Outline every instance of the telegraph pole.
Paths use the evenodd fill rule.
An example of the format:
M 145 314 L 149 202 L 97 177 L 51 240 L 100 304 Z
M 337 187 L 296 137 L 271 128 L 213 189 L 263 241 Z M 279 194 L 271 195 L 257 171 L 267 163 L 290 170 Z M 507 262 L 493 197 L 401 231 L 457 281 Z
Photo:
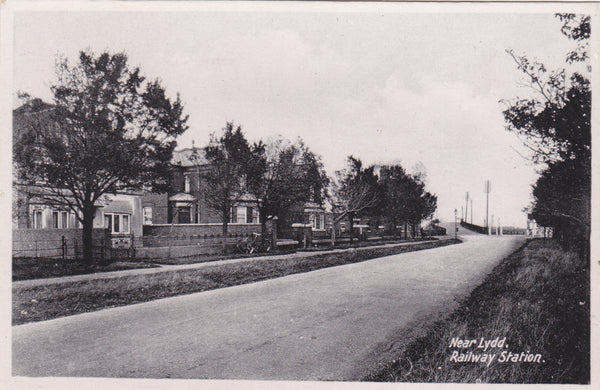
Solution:
M 484 191 L 486 195 L 486 212 L 485 227 L 489 228 L 489 194 L 491 191 L 491 184 L 490 180 L 486 180 L 485 185 L 485 189 Z
M 468 220 L 468 215 L 469 197 L 469 192 L 466 192 L 466 201 L 465 208 L 464 221 L 467 222 Z
M 457 210 L 455 207 L 454 214 L 454 218 L 455 230 L 454 228 L 455 232 L 455 239 L 457 239 L 457 233 L 458 229 L 457 224 Z
M 473 223 L 473 202 L 472 198 L 470 199 L 471 213 L 470 217 L 471 223 L 472 225 Z

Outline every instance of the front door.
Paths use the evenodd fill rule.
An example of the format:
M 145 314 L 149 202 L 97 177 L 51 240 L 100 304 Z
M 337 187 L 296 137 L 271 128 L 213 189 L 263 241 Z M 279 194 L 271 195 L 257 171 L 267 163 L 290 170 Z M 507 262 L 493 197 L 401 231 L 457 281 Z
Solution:
M 178 210 L 178 223 L 183 224 L 187 224 L 191 223 L 190 214 L 190 207 L 179 207 Z

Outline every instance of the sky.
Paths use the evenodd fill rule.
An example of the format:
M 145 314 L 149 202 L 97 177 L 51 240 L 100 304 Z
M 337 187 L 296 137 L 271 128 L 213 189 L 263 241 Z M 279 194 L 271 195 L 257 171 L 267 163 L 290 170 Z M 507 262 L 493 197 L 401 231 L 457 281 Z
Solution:
M 88 48 L 94 51 L 126 52 L 131 66 L 138 66 L 149 79 L 159 78 L 171 97 L 179 92 L 189 118 L 189 130 L 178 140 L 179 148 L 206 145 L 211 132 L 218 131 L 230 120 L 241 126 L 250 142 L 279 135 L 291 139 L 301 137 L 312 151 L 320 155 L 330 176 L 345 165 L 346 156 L 353 155 L 367 164 L 398 162 L 410 171 L 417 166 L 425 167 L 427 190 L 438 195 L 438 219 L 452 222 L 456 208 L 460 217 L 467 190 L 473 202 L 473 223 L 483 224 L 485 213 L 484 182 L 491 180 L 490 213 L 504 225 L 525 226 L 526 216 L 522 209 L 531 202 L 531 187 L 540 168 L 526 160 L 527 152 L 515 135 L 505 130 L 501 100 L 532 96 L 532 90 L 522 86 L 524 79 L 505 49 L 545 62 L 548 68 L 564 67 L 564 57 L 575 45 L 560 33 L 560 22 L 550 13 L 489 13 L 483 12 L 421 13 L 393 12 L 395 8 L 369 8 L 364 12 L 349 12 L 342 6 L 318 12 L 314 10 L 287 12 L 278 7 L 277 12 L 237 12 L 234 2 L 228 11 L 144 12 L 16 12 L 14 19 L 13 91 L 23 91 L 51 102 L 50 86 L 54 80 L 55 57 L 63 55 L 75 62 L 78 51 Z

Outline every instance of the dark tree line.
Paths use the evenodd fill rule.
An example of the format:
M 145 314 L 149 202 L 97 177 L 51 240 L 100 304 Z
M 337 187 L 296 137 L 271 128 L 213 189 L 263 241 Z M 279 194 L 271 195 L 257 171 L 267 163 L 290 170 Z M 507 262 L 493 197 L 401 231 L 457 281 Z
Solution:
M 528 80 L 528 84 L 537 93 L 534 97 L 523 99 L 513 99 L 504 111 L 507 129 L 519 135 L 524 143 L 532 152 L 532 159 L 543 167 L 539 178 L 533 186 L 534 201 L 531 207 L 531 215 L 540 225 L 553 228 L 555 239 L 578 246 L 587 253 L 590 236 L 591 208 L 591 89 L 588 74 L 590 70 L 588 50 L 590 34 L 590 15 L 558 14 L 557 18 L 562 22 L 561 32 L 578 46 L 566 55 L 566 63 L 584 65 L 584 71 L 571 71 L 567 68 L 550 71 L 541 63 L 530 61 L 527 57 L 515 55 L 512 51 L 507 51 Z
M 210 143 L 205 150 L 207 159 L 213 168 L 207 171 L 203 176 L 206 183 L 204 196 L 209 206 L 222 212 L 223 234 L 227 234 L 227 225 L 231 208 L 243 195 L 250 195 L 257 206 L 263 233 L 265 233 L 267 222 L 275 217 L 279 218 L 285 215 L 290 207 L 298 203 L 312 201 L 323 205 L 329 180 L 325 173 L 320 157 L 316 155 L 299 139 L 295 143 L 279 138 L 266 144 L 261 141 L 250 145 L 239 125 L 234 131 L 234 125 L 230 121 L 219 136 L 212 134 Z
M 299 139 L 294 142 L 279 138 L 266 143 L 262 141 L 252 144 L 248 142 L 239 126 L 234 130 L 233 123 L 228 123 L 219 136 L 213 134 L 209 145 L 206 149 L 206 157 L 215 169 L 208 170 L 203 176 L 207 183 L 205 195 L 210 206 L 222 212 L 223 224 L 223 233 L 227 234 L 227 224 L 231 207 L 242 195 L 251 195 L 258 208 L 263 234 L 269 220 L 275 217 L 286 222 L 295 222 L 289 213 L 294 206 L 308 202 L 321 206 L 328 200 L 332 207 L 334 226 L 344 221 L 348 222 L 351 238 L 355 219 L 366 219 L 378 225 L 382 223 L 390 225 L 395 231 L 398 226 L 403 226 L 405 232 L 412 228 L 412 236 L 416 235 L 421 222 L 435 213 L 437 198 L 425 190 L 425 185 L 420 175 L 410 175 L 399 165 L 374 166 L 364 167 L 360 159 L 350 156 L 347 160 L 347 167 L 336 172 L 335 180 L 331 180 L 326 174 L 320 157 L 314 153 Z M 331 239 L 335 242 L 335 228 Z
M 349 222 L 351 237 L 354 219 L 358 217 L 366 217 L 378 226 L 382 224 L 388 225 L 395 234 L 401 225 L 406 236 L 410 227 L 414 238 L 422 221 L 432 216 L 437 206 L 437 196 L 426 191 L 421 175 L 407 173 L 400 164 L 363 167 L 362 161 L 350 155 L 346 168 L 336 173 L 337 180 L 334 189 L 333 206 L 337 222 L 345 218 Z

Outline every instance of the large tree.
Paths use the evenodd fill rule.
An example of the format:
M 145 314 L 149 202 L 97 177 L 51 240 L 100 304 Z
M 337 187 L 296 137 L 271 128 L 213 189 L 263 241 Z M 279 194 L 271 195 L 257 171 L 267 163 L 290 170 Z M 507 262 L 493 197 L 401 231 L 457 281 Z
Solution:
M 19 167 L 20 179 L 44 185 L 44 197 L 50 202 L 71 209 L 83 225 L 83 251 L 85 261 L 92 261 L 92 232 L 96 201 L 104 195 L 127 189 L 137 189 L 147 186 L 163 191 L 167 186 L 168 170 L 176 140 L 187 128 L 182 104 L 178 94 L 174 101 L 169 98 L 158 80 L 147 81 L 138 68 L 128 66 L 126 54 L 103 52 L 97 55 L 89 50 L 80 52 L 78 60 L 73 64 L 65 58 L 58 59 L 56 69 L 57 80 L 51 87 L 54 103 L 49 111 L 50 118 L 40 123 L 39 116 L 31 115 L 22 123 L 22 132 L 14 146 L 14 159 Z
M 232 205 L 246 192 L 250 164 L 253 160 L 252 150 L 240 126 L 235 127 L 233 122 L 228 122 L 219 135 L 213 133 L 206 149 L 205 155 L 212 167 L 202 175 L 205 183 L 203 196 L 210 208 L 220 212 L 222 220 L 222 232 L 223 236 L 227 235 Z
M 361 160 L 350 155 L 347 159 L 347 164 L 346 168 L 336 172 L 336 181 L 334 184 L 334 199 L 333 203 L 335 215 L 334 224 L 332 231 L 332 245 L 335 245 L 335 224 L 345 218 L 349 221 L 350 238 L 352 242 L 354 219 L 362 214 L 376 213 L 377 207 L 380 203 L 382 199 L 378 182 L 378 177 L 375 175 L 373 166 L 365 168 Z
M 532 151 L 532 160 L 544 166 L 541 175 L 533 188 L 534 201 L 531 207 L 533 217 L 543 226 L 549 226 L 554 228 L 556 239 L 581 243 L 586 249 L 590 234 L 591 160 L 591 91 L 589 79 L 589 69 L 588 43 L 590 35 L 590 17 L 586 15 L 560 14 L 556 16 L 562 21 L 561 31 L 566 36 L 577 43 L 576 49 L 567 54 L 566 61 L 571 67 L 550 71 L 541 63 L 529 61 L 527 57 L 515 55 L 512 51 L 508 52 L 528 81 L 528 85 L 535 93 L 533 97 L 510 101 L 504 112 L 508 130 L 521 136 L 524 144 Z
M 267 221 L 276 216 L 281 218 L 294 206 L 302 203 L 312 201 L 318 204 L 322 204 L 329 181 L 322 164 L 320 157 L 312 152 L 299 137 L 294 143 L 282 138 L 276 138 L 265 144 L 261 142 L 253 146 L 253 161 L 249 164 L 248 181 L 248 189 L 257 199 L 263 233 L 265 232 Z
M 435 211 L 437 204 L 437 197 L 429 193 L 425 189 L 424 179 L 425 175 L 422 171 L 412 174 L 407 173 L 401 165 L 397 164 L 381 166 L 379 172 L 379 183 L 382 199 L 380 203 L 380 207 L 381 215 L 384 219 L 393 224 L 394 230 L 399 223 L 403 223 L 405 227 L 405 235 L 407 235 L 409 224 L 412 228 L 413 237 L 416 233 L 416 229 L 424 219 L 429 218 Z

